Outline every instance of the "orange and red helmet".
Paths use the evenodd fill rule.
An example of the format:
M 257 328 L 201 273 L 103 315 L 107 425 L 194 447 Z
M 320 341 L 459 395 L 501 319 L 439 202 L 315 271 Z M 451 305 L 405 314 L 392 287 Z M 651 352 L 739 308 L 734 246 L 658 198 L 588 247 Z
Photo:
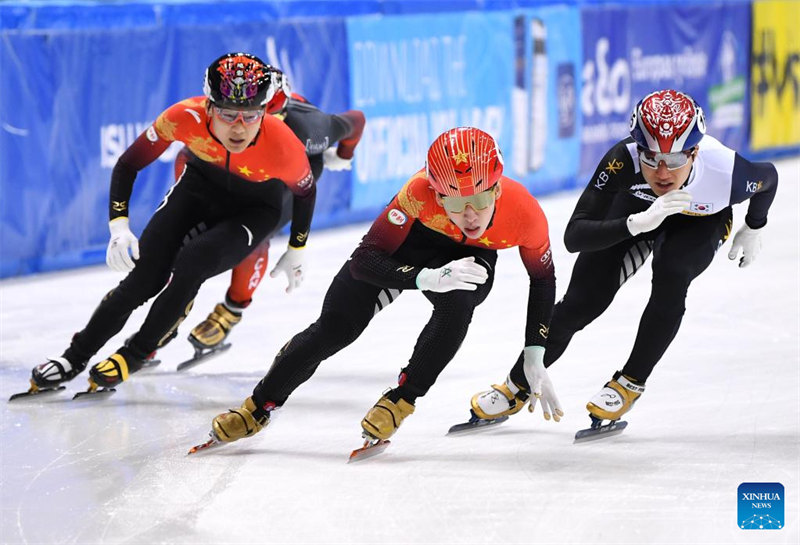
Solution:
M 503 159 L 495 140 L 487 133 L 474 127 L 460 127 L 449 130 L 438 136 L 430 147 L 427 154 L 426 169 L 428 179 L 435 192 L 445 196 L 469 196 L 489 190 L 495 186 L 503 173 Z

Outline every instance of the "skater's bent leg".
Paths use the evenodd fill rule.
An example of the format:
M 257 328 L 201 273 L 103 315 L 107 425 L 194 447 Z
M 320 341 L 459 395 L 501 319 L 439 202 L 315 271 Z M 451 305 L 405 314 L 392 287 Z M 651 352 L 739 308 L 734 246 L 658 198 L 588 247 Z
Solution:
M 186 243 L 180 250 L 175 260 L 172 279 L 167 287 L 155 300 L 140 330 L 131 340 L 130 345 L 140 351 L 147 354 L 155 350 L 162 339 L 169 336 L 178 326 L 187 314 L 200 287 L 207 279 L 233 267 L 253 251 L 278 218 L 273 208 L 258 208 L 260 214 L 247 213 L 214 225 L 204 232 Z
M 417 397 L 424 396 L 435 382 L 439 375 L 456 354 L 467 334 L 475 308 L 485 300 L 492 288 L 494 274 L 493 263 L 487 282 L 474 291 L 456 290 L 444 293 L 425 292 L 426 297 L 434 304 L 433 313 L 418 338 L 408 364 L 401 371 L 398 387 L 388 394 L 388 398 L 395 403 L 401 398 L 413 405 Z
M 642 240 L 632 241 L 625 244 L 616 246 L 600 252 L 584 252 L 579 255 L 574 266 L 568 287 L 564 296 L 554 307 L 545 349 L 544 363 L 547 368 L 560 358 L 576 333 L 591 323 L 608 308 L 622 284 L 638 270 L 650 254 L 650 243 Z M 530 389 L 523 368 L 524 356 L 521 352 L 510 373 L 511 380 L 518 386 L 526 390 Z
M 253 397 L 258 407 L 262 407 L 269 403 L 279 406 L 284 404 L 293 391 L 312 376 L 321 362 L 346 347 L 359 337 L 377 311 L 376 302 L 381 291 L 379 288 L 352 278 L 346 263 L 333 281 L 326 295 L 320 317 L 305 330 L 297 334 L 278 352 L 267 374 L 254 389 Z
M 709 266 L 717 249 L 728 235 L 726 225 L 730 217 L 730 210 L 719 212 L 718 217 L 700 218 L 675 218 L 671 223 L 670 230 L 657 240 L 654 253 L 652 287 L 650 299 L 642 315 L 633 349 L 622 371 L 625 376 L 644 384 L 677 334 L 685 311 L 685 301 L 690 283 Z

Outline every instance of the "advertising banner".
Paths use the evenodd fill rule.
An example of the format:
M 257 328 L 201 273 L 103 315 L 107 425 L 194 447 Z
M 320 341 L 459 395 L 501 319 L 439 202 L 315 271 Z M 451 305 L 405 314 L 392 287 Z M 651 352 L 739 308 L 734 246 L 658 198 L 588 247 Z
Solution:
M 771 147 L 800 146 L 800 34 L 797 29 L 800 18 L 800 1 L 758 1 L 753 3 L 753 44 L 752 63 L 751 146 L 755 151 Z
M 0 63 L 6 76 L 0 90 L 0 193 L 0 246 L 2 250 L 1 277 L 102 262 L 108 237 L 108 194 L 111 171 L 118 157 L 163 109 L 186 97 L 201 95 L 204 70 L 218 56 L 234 50 L 250 51 L 287 72 L 294 89 L 325 110 L 333 113 L 346 110 L 349 94 L 346 61 L 342 53 L 346 47 L 344 21 L 315 20 L 308 22 L 241 24 L 134 30 L 117 29 L 45 34 L 8 33 L 0 46 Z M 137 179 L 131 201 L 131 227 L 139 234 L 174 178 L 171 163 L 179 148 L 174 145 L 155 163 L 142 171 Z M 324 173 L 316 206 L 320 217 L 332 222 L 349 203 L 350 173 Z
M 747 126 L 749 100 L 747 82 L 748 74 L 750 6 L 744 3 L 714 3 L 709 5 L 695 4 L 688 6 L 649 5 L 627 7 L 587 6 L 582 9 L 583 48 L 582 87 L 580 98 L 583 122 L 580 177 L 588 177 L 593 171 L 597 162 L 614 143 L 628 135 L 628 122 L 633 106 L 646 95 L 658 89 L 673 88 L 690 94 L 706 112 L 709 133 L 736 150 L 745 149 L 748 142 Z
M 509 107 L 513 74 L 513 19 L 510 13 L 458 13 L 460 14 L 352 18 L 347 21 L 351 106 L 365 112 L 367 123 L 361 142 L 356 151 L 351 205 L 354 210 L 367 209 L 376 211 L 387 203 L 411 175 L 424 166 L 427 148 L 436 136 L 447 129 L 458 126 L 476 126 L 494 135 L 507 157 L 512 152 L 512 132 Z
M 536 196 L 574 185 L 579 163 L 581 120 L 578 110 L 580 91 L 581 43 L 573 37 L 580 34 L 580 13 L 576 7 L 554 6 L 520 13 L 514 19 L 514 85 L 511 90 L 510 119 L 512 126 L 512 147 L 507 150 L 506 175 L 523 182 Z

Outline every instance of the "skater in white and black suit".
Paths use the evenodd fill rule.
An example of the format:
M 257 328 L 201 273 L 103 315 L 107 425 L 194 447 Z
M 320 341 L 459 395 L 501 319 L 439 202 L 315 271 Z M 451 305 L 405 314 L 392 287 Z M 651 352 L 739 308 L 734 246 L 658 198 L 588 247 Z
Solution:
M 633 349 L 621 370 L 587 403 L 593 421 L 618 420 L 644 392 L 646 381 L 676 335 L 684 313 L 686 295 L 691 282 L 706 269 L 732 230 L 732 205 L 750 199 L 744 223 L 735 236 L 728 256 L 743 268 L 753 262 L 761 249 L 761 230 L 767 223 L 768 211 L 776 193 L 779 176 L 771 163 L 753 163 L 706 134 L 703 111 L 691 97 L 675 90 L 662 90 L 648 95 L 636 105 L 632 115 L 630 135 L 607 151 L 578 201 L 565 232 L 565 245 L 570 252 L 579 252 L 565 297 L 555 306 L 544 358 L 546 368 L 560 357 L 574 335 L 606 311 L 618 290 L 653 253 L 651 296 L 642 315 Z M 530 391 L 520 356 L 505 382 L 472 397 L 471 408 L 482 419 L 493 419 L 520 411 Z

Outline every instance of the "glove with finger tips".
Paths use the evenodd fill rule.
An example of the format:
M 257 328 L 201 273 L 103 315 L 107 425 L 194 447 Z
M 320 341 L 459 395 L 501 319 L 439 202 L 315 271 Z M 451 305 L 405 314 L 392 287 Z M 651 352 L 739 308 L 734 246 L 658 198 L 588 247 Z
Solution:
M 130 272 L 135 266 L 134 260 L 139 260 L 139 251 L 138 240 L 130 230 L 129 225 L 129 219 L 126 217 L 119 217 L 109 222 L 110 240 L 107 248 L 106 261 L 107 265 L 112 269 L 121 272 Z
M 737 232 L 734 237 L 731 248 L 728 254 L 729 260 L 735 260 L 741 250 L 742 256 L 739 263 L 740 268 L 746 267 L 752 263 L 760 252 L 762 244 L 761 241 L 760 229 L 751 229 L 748 225 L 744 224 Z
M 282 273 L 286 275 L 288 280 L 287 293 L 291 293 L 293 290 L 301 285 L 304 279 L 303 260 L 303 252 L 304 248 L 296 248 L 289 245 L 285 253 L 281 256 L 270 274 L 271 279 Z
M 475 262 L 475 257 L 472 256 L 452 261 L 441 267 L 435 269 L 425 268 L 421 269 L 416 278 L 416 284 L 419 290 L 439 292 L 448 292 L 454 290 L 462 290 L 473 291 L 477 289 L 477 285 L 485 283 L 488 278 L 488 271 L 483 267 Z
M 647 210 L 628 216 L 626 224 L 631 235 L 635 236 L 641 233 L 651 231 L 657 228 L 664 220 L 668 216 L 679 213 L 687 209 L 691 203 L 692 196 L 685 190 L 673 190 L 657 198 L 650 206 Z
M 545 351 L 544 347 L 538 346 L 529 346 L 524 348 L 523 371 L 531 389 L 531 397 L 529 405 L 529 411 L 534 412 L 537 400 L 541 401 L 544 418 L 549 421 L 551 417 L 558 423 L 564 414 L 551 381 L 544 366 L 543 360 Z

